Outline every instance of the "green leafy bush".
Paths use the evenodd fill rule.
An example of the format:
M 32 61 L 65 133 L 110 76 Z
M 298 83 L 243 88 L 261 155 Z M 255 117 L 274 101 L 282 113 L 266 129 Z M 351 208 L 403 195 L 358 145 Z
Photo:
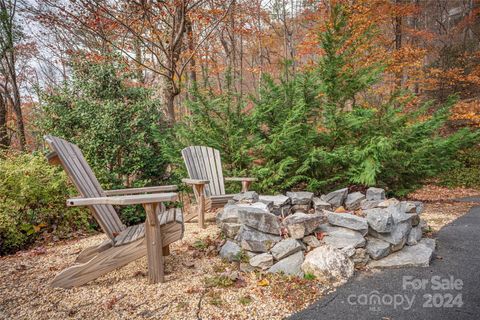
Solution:
M 165 127 L 160 112 L 160 102 L 153 97 L 152 91 L 132 83 L 133 75 L 126 71 L 126 67 L 114 57 L 109 61 L 91 62 L 85 59 L 81 59 L 73 65 L 73 78 L 62 87 L 43 93 L 38 125 L 42 134 L 52 134 L 63 138 L 79 146 L 103 187 L 107 189 L 127 187 L 139 187 L 164 184 L 171 178 L 167 171 L 167 162 L 163 146 L 169 139 L 169 134 L 161 129 Z M 144 219 L 144 211 L 134 207 L 122 208 L 121 218 L 128 225 L 138 223 Z
M 88 211 L 80 208 L 66 208 L 65 202 L 67 198 L 76 194 L 71 185 L 67 183 L 66 175 L 60 170 L 48 164 L 43 156 L 26 154 L 1 154 L 0 159 L 0 255 L 13 252 L 23 248 L 35 240 L 40 233 L 44 231 L 53 232 L 59 236 L 63 236 L 73 231 L 85 229 L 89 227 L 88 219 L 89 215 Z

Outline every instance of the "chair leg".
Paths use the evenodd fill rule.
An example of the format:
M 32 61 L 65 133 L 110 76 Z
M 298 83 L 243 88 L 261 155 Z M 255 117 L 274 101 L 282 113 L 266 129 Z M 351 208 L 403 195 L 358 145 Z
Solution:
M 50 285 L 54 287 L 68 288 L 80 286 L 105 274 L 146 255 L 147 251 L 145 239 L 140 239 L 138 240 L 123 246 L 113 247 L 97 254 L 97 255 L 86 263 L 75 265 L 64 270 L 57 275 Z

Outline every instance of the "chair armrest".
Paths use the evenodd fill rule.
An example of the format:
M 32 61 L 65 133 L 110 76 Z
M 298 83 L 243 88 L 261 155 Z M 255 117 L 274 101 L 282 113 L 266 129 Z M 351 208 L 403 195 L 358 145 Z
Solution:
M 183 182 L 190 185 L 202 185 L 209 184 L 209 180 L 193 179 L 185 178 L 181 180 Z
M 150 187 L 134 188 L 122 189 L 110 190 L 106 190 L 105 193 L 107 196 L 128 195 L 138 194 L 149 193 L 156 193 L 160 192 L 177 191 L 177 188 L 178 189 L 176 185 L 168 185 L 164 186 L 156 186 Z
M 256 178 L 246 177 L 225 177 L 224 180 L 227 181 L 244 181 L 253 182 L 258 180 Z
M 78 206 L 101 205 L 123 205 L 146 204 L 157 203 L 164 202 L 175 201 L 179 198 L 177 193 L 157 193 L 155 194 L 126 195 L 124 196 L 98 197 L 92 198 L 72 198 L 67 200 L 67 206 Z

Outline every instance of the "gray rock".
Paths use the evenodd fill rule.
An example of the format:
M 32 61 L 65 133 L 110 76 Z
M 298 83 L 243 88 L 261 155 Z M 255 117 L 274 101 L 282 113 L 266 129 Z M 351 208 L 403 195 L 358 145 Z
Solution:
M 240 223 L 260 231 L 271 234 L 280 235 L 281 225 L 278 217 L 262 209 L 251 207 L 248 208 L 244 207 L 238 211 L 239 219 Z
M 347 195 L 347 197 L 345 201 L 345 208 L 348 210 L 356 210 L 360 208 L 361 204 L 362 201 L 365 200 L 365 195 L 360 192 L 355 192 Z
M 307 236 L 306 236 L 302 239 L 303 243 L 310 247 L 311 248 L 315 248 L 320 246 L 321 244 L 320 242 L 315 235 L 309 235 Z
M 294 205 L 311 205 L 311 204 L 313 197 L 313 193 L 309 192 L 287 192 L 285 195 L 291 199 L 291 204 Z
M 420 221 L 418 225 L 421 228 L 422 232 L 428 232 L 430 228 L 425 220 L 420 219 Z
M 406 246 L 403 250 L 393 253 L 386 257 L 380 260 L 372 261 L 367 265 L 371 268 L 387 268 L 410 267 L 428 267 L 434 251 L 432 247 L 433 241 L 425 241 L 421 240 L 418 244 L 411 246 Z
M 395 245 L 391 244 L 391 247 L 390 248 L 391 252 L 395 252 L 400 250 L 405 246 L 407 239 L 405 238 L 406 239 L 401 239 L 403 240 L 399 243 Z
M 226 205 L 217 215 L 216 220 L 217 224 L 226 223 L 239 223 L 238 211 L 241 207 L 236 206 L 238 205 Z
M 235 204 L 239 207 L 244 208 L 254 208 L 263 210 L 267 212 L 271 212 L 270 211 L 273 207 L 273 202 L 267 203 L 266 203 L 259 201 L 260 202 L 250 203 L 252 204 L 246 203 L 239 203 Z
M 355 249 L 355 252 L 353 256 L 351 257 L 354 264 L 355 268 L 361 268 L 365 267 L 370 259 L 369 255 L 366 249 L 362 248 L 357 248 L 359 249 Z
M 256 269 L 254 267 L 249 264 L 251 263 L 241 262 L 240 261 L 240 265 L 239 267 L 240 271 L 246 273 L 252 272 Z
M 303 251 L 299 251 L 275 263 L 272 267 L 268 269 L 268 272 L 273 273 L 282 273 L 288 275 L 293 275 L 301 277 L 304 275 L 301 269 L 302 264 L 304 260 L 304 256 Z
M 364 238 L 360 232 L 345 228 L 341 227 L 337 227 L 331 226 L 327 224 L 321 224 L 317 230 L 325 234 L 324 238 L 322 240 L 324 243 L 332 246 L 338 249 L 341 249 L 347 247 L 352 247 L 356 248 L 360 247 L 364 247 L 366 242 Z
M 393 218 L 395 224 L 399 224 L 400 223 L 409 221 L 411 224 L 412 217 L 417 214 L 408 214 L 403 211 L 401 203 L 395 203 L 397 204 L 392 204 L 385 209 L 389 212 L 390 212 Z
M 259 197 L 259 201 L 265 203 L 272 203 L 272 206 L 270 210 L 271 212 L 272 213 L 278 216 L 287 216 L 290 212 L 290 202 L 291 202 L 290 198 L 283 195 L 277 195 L 273 196 L 267 195 L 262 195 L 260 196 Z
M 334 207 L 338 207 L 342 206 L 347 196 L 348 192 L 348 188 L 344 188 L 332 192 L 327 194 L 322 200 L 323 200 L 329 203 Z
M 342 248 L 341 251 L 346 254 L 349 258 L 351 258 L 355 255 L 356 249 L 353 247 L 344 247 L 346 248 Z
M 410 220 L 413 227 L 415 227 L 419 225 L 420 221 L 420 216 L 418 214 L 414 213 L 411 214 L 411 218 Z
M 344 253 L 333 247 L 328 245 L 324 245 L 313 250 L 307 254 L 301 268 L 305 274 L 313 274 L 318 279 L 323 282 L 342 282 L 354 275 L 354 264 L 350 258 Z
M 424 211 L 424 203 L 419 201 L 414 201 L 415 205 L 416 205 L 416 209 L 415 213 L 419 215 Z
M 366 235 L 368 231 L 368 224 L 366 219 L 361 217 L 346 213 L 339 213 L 329 212 L 327 215 L 328 222 L 333 225 L 347 228 L 353 230 L 359 231 L 362 235 Z
M 407 245 L 414 245 L 416 244 L 421 240 L 422 236 L 422 231 L 420 226 L 415 226 L 417 227 L 413 227 L 410 232 L 407 239 Z
M 401 210 L 406 213 L 416 213 L 416 206 L 414 202 L 410 201 L 400 201 Z
M 323 219 L 323 215 L 317 213 L 313 214 L 305 214 L 299 212 L 291 215 L 284 219 L 283 223 L 287 229 L 291 237 L 296 239 L 300 239 L 314 231 L 320 224 Z
M 271 254 L 267 253 L 263 253 L 258 255 L 257 255 L 249 260 L 250 265 L 253 267 L 259 268 L 263 270 L 265 270 L 269 268 L 273 265 L 273 257 Z
M 239 242 L 244 250 L 255 252 L 268 252 L 275 244 L 281 240 L 280 236 L 264 233 L 250 227 L 243 225 L 240 229 L 235 240 Z
M 285 205 L 290 204 L 290 198 L 286 196 L 282 195 L 260 195 L 259 197 L 259 201 L 265 203 L 272 203 L 274 207 L 278 207 L 277 208 Z
M 386 200 L 379 202 L 377 206 L 377 207 L 382 208 L 386 208 L 392 205 L 396 205 L 400 203 L 397 199 L 393 198 L 391 198 Z
M 375 208 L 373 209 L 369 209 L 364 211 L 369 226 L 374 230 L 381 233 L 391 232 L 393 228 L 394 222 L 392 215 L 389 211 L 379 208 Z
M 362 210 L 366 210 L 370 209 L 377 208 L 377 205 L 381 202 L 383 202 L 380 200 L 363 200 L 360 205 L 360 207 Z
M 385 241 L 395 246 L 401 244 L 401 243 L 406 241 L 407 236 L 411 229 L 411 224 L 408 220 L 408 222 L 404 222 L 394 225 L 392 231 L 389 233 L 379 233 L 372 229 L 369 230 L 369 233 L 373 236 L 380 239 Z
M 390 252 L 390 244 L 387 242 L 376 238 L 370 237 L 367 239 L 366 249 L 368 253 L 372 259 L 377 260 L 387 256 Z
M 241 203 L 254 203 L 259 201 L 259 197 L 257 193 L 254 191 L 247 191 L 249 192 L 244 192 L 237 194 L 233 197 L 233 200 L 238 202 Z
M 222 247 L 219 253 L 219 254 L 222 258 L 227 260 L 230 261 L 236 260 L 239 256 L 241 249 L 239 245 L 234 242 L 229 240 L 227 240 L 225 244 Z
M 385 198 L 385 193 L 384 189 L 372 187 L 371 187 L 367 189 L 366 195 L 366 199 L 370 201 L 373 200 L 384 200 Z
M 292 238 L 288 238 L 281 241 L 276 244 L 272 248 L 270 252 L 276 260 L 280 260 L 292 254 L 302 250 L 303 246 L 296 240 Z
M 227 238 L 235 238 L 235 237 L 238 233 L 241 226 L 241 224 L 233 223 L 221 223 L 219 226 L 222 231 Z
M 314 197 L 313 200 L 314 207 L 317 213 L 318 212 L 322 212 L 322 210 L 331 210 L 332 208 L 331 204 L 325 201 L 320 198 L 316 197 Z
M 305 205 L 299 204 L 298 204 L 291 206 L 291 207 L 290 211 L 296 213 L 298 212 L 307 213 L 309 212 L 311 208 L 311 204 Z

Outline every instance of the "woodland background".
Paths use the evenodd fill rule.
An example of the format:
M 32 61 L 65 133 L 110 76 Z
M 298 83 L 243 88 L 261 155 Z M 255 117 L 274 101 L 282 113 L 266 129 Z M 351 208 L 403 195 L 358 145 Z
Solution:
M 402 196 L 426 182 L 455 186 L 479 187 L 480 183 L 480 152 L 478 148 L 480 116 L 480 0 L 174 0 L 170 1 L 0 0 L 0 149 L 0 254 L 9 253 L 23 247 L 45 233 L 66 237 L 78 230 L 96 228 L 85 211 L 64 210 L 64 199 L 74 192 L 61 171 L 49 166 L 44 159 L 43 134 L 58 135 L 79 145 L 105 188 L 133 187 L 178 182 L 185 174 L 179 151 L 190 143 L 208 145 L 220 149 L 227 174 L 257 176 L 260 182 L 254 187 L 260 192 L 271 193 L 292 189 L 305 189 L 320 193 L 339 187 L 363 188 L 370 185 L 385 187 L 391 193 Z M 122 218 L 128 225 L 145 219 L 137 207 L 122 210 Z

